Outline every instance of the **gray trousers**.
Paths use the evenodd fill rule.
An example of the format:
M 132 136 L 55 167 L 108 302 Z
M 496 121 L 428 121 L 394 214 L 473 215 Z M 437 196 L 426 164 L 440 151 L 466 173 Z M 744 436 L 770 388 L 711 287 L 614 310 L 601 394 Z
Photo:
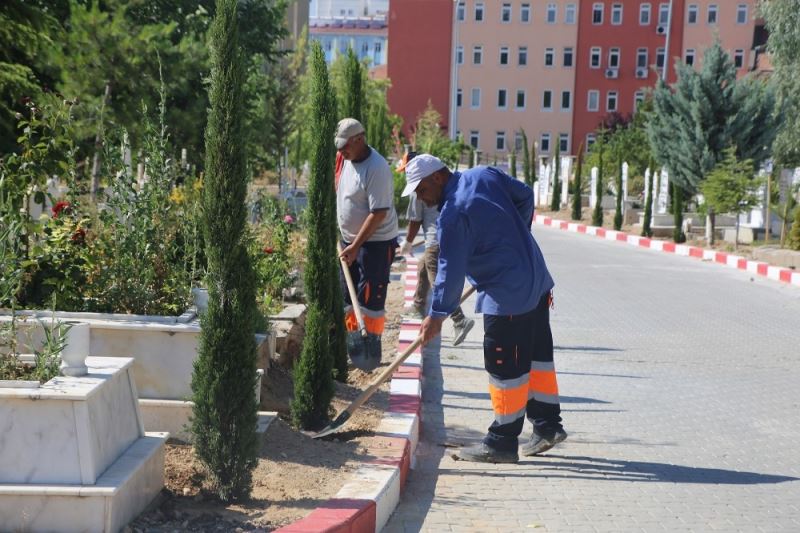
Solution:
M 422 260 L 418 262 L 418 282 L 414 297 L 414 306 L 419 310 L 426 310 L 428 295 L 434 283 L 438 270 L 438 261 L 440 248 L 438 244 L 426 247 Z M 466 319 L 460 306 L 449 316 L 457 327 Z

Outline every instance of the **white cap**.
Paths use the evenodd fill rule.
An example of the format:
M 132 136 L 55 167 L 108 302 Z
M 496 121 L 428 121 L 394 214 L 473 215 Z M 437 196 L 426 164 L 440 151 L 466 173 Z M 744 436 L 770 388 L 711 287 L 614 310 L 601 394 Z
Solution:
M 413 193 L 421 181 L 446 166 L 441 160 L 436 157 L 429 154 L 419 154 L 406 164 L 405 168 L 406 176 L 406 186 L 403 191 L 401 196 L 405 197 Z
M 338 123 L 335 135 L 335 145 L 337 149 L 342 149 L 352 137 L 365 132 L 363 125 L 357 120 L 353 118 L 345 118 Z

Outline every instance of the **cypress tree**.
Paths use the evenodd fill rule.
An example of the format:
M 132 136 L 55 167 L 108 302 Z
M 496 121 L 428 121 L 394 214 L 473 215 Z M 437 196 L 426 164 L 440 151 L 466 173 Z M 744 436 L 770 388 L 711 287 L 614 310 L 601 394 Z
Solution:
M 516 164 L 516 151 L 512 151 L 510 156 L 510 160 L 509 165 L 510 169 L 509 175 L 515 178 L 517 177 Z
M 560 209 L 561 186 L 562 186 L 559 174 L 560 174 L 560 144 L 556 144 L 556 147 L 554 159 L 553 184 L 552 190 L 551 211 L 559 211 Z
M 366 128 L 365 117 L 363 114 L 364 101 L 363 68 L 352 48 L 348 48 L 345 64 L 345 73 L 346 91 L 344 97 L 343 117 L 350 117 L 360 121 Z
M 193 408 L 192 428 L 196 453 L 209 472 L 215 490 L 223 501 L 246 496 L 251 489 L 252 471 L 257 461 L 258 441 L 256 432 L 257 406 L 254 390 L 257 380 L 256 370 L 255 321 L 256 312 L 255 279 L 243 237 L 246 220 L 245 196 L 247 178 L 242 106 L 243 68 L 237 28 L 237 0 L 218 0 L 215 17 L 210 32 L 211 68 L 210 107 L 206 132 L 206 175 L 203 190 L 203 228 L 206 246 L 209 299 L 207 312 L 202 316 L 200 344 L 192 378 Z
M 593 213 L 592 220 L 592 226 L 602 227 L 603 223 L 603 211 L 602 207 L 603 187 L 603 165 L 604 143 L 604 132 L 601 132 L 597 139 L 598 145 L 598 155 L 599 159 L 598 170 L 598 176 L 595 194 L 596 198 L 596 202 Z
M 333 375 L 333 357 L 331 353 L 331 325 L 335 320 L 333 303 L 334 287 L 338 287 L 338 283 L 332 284 L 331 274 L 336 263 L 336 252 L 333 239 L 335 232 L 335 207 L 332 198 L 334 187 L 334 152 L 332 143 L 335 127 L 335 105 L 322 49 L 319 42 L 314 42 L 311 49 L 310 66 L 312 72 L 310 129 L 314 133 L 311 138 L 310 173 L 308 191 L 308 236 L 304 277 L 308 311 L 305 326 L 305 333 L 302 352 L 294 373 L 294 398 L 291 404 L 292 419 L 296 425 L 308 429 L 323 425 L 327 420 L 331 400 L 334 394 Z
M 531 143 L 530 155 L 531 163 L 531 181 L 530 185 L 532 186 L 537 180 L 537 170 L 538 164 L 536 152 L 536 143 L 535 141 Z
M 469 154 L 468 167 L 469 168 L 473 168 L 474 164 L 475 153 L 474 149 L 471 144 L 470 146 L 469 144 L 468 156 Z
M 614 223 L 614 229 L 618 231 L 621 229 L 622 223 L 622 206 L 623 196 L 622 161 L 621 156 L 618 160 L 617 170 L 616 185 L 617 192 L 616 197 L 616 201 Z
M 645 193 L 645 205 L 643 227 L 641 235 L 645 237 L 652 237 L 652 231 L 651 227 L 652 217 L 652 210 L 655 175 L 655 163 L 651 157 L 648 164 L 648 167 L 651 171 L 651 175 L 648 187 Z
M 800 251 L 800 204 L 795 208 L 794 215 L 794 220 L 790 231 L 788 237 L 788 245 L 790 249 Z
M 527 136 L 523 128 L 520 130 L 523 146 L 522 151 L 523 161 L 523 175 L 524 181 L 529 187 L 533 187 L 533 183 L 531 173 L 531 156 L 530 149 L 528 145 Z
M 576 169 L 573 192 L 572 205 L 572 212 L 571 217 L 573 220 L 580 221 L 582 213 L 581 199 L 582 179 L 582 168 L 583 146 L 583 142 L 581 142 L 577 153 Z
M 674 220 L 673 239 L 675 243 L 682 243 L 686 241 L 686 236 L 683 230 L 683 197 L 684 193 L 677 183 L 673 182 L 672 185 L 672 207 Z

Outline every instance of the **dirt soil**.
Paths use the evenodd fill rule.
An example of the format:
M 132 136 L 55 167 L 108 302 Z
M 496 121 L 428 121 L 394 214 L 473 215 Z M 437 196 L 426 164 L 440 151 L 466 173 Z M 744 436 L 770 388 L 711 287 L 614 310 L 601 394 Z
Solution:
M 267 386 L 262 387 L 262 409 L 277 411 L 280 416 L 273 420 L 264 436 L 256 468 L 253 473 L 253 488 L 250 497 L 243 501 L 227 505 L 218 501 L 210 491 L 203 468 L 194 455 L 192 445 L 171 440 L 167 443 L 165 462 L 165 488 L 148 510 L 126 528 L 126 532 L 218 531 L 270 531 L 299 520 L 339 491 L 362 462 L 375 452 L 379 444 L 374 432 L 388 406 L 389 383 L 384 383 L 365 405 L 356 411 L 343 429 L 324 439 L 315 439 L 295 429 L 287 421 L 293 392 L 292 375 L 275 365 L 265 377 Z M 374 372 L 367 373 L 351 367 L 347 384 L 337 383 L 333 406 L 337 414 L 360 394 L 395 358 L 404 299 L 402 282 L 394 281 L 389 285 L 386 328 L 383 337 L 383 362 Z M 402 271 L 403 263 L 395 263 L 393 275 Z

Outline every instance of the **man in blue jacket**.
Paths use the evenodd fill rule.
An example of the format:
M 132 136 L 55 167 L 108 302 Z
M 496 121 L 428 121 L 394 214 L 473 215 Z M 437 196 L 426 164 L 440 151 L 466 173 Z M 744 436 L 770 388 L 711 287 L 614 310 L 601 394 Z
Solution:
M 495 418 L 482 442 L 459 450 L 459 457 L 464 460 L 498 463 L 514 463 L 518 461 L 518 440 L 526 416 L 534 425 L 532 437 L 521 449 L 524 456 L 536 455 L 548 450 L 567 437 L 561 423 L 557 382 L 553 359 L 553 343 L 549 320 L 553 283 L 541 252 L 530 231 L 534 203 L 533 190 L 494 167 L 481 166 L 452 174 L 438 158 L 421 153 L 406 165 L 406 186 L 402 194 L 407 197 L 412 192 L 428 206 L 439 206 L 438 237 L 440 245 L 439 262 L 430 314 L 422 323 L 421 332 L 424 344 L 439 335 L 444 319 L 457 308 L 466 277 L 478 292 L 476 311 L 484 314 L 484 363 L 489 376 L 489 387 Z

